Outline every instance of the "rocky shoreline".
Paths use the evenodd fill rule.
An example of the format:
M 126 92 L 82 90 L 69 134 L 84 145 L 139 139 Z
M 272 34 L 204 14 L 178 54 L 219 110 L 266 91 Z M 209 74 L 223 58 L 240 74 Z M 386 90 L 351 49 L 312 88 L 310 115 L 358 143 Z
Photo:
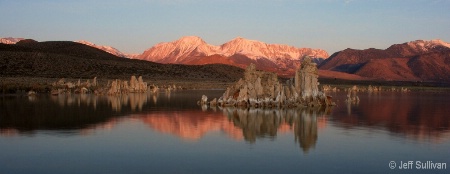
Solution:
M 62 78 L 51 78 L 29 77 L 2 77 L 0 80 L 0 95 L 20 95 L 28 93 L 29 91 L 33 91 L 39 94 L 50 94 L 54 88 L 52 83 L 58 82 Z M 173 88 L 174 85 L 180 87 L 184 90 L 209 89 L 224 89 L 224 86 L 227 86 L 232 83 L 228 82 L 211 80 L 194 81 L 187 79 L 148 79 L 143 77 L 143 82 L 145 82 L 149 85 L 154 85 L 160 87 L 158 88 L 166 89 L 170 86 Z M 65 82 L 69 82 L 75 85 L 80 79 L 81 83 L 85 83 L 89 80 L 90 83 L 92 83 L 93 78 L 89 79 L 85 79 L 63 78 Z M 117 79 L 109 79 L 97 78 L 97 83 L 104 85 Z M 124 81 L 127 79 L 122 79 L 120 80 Z

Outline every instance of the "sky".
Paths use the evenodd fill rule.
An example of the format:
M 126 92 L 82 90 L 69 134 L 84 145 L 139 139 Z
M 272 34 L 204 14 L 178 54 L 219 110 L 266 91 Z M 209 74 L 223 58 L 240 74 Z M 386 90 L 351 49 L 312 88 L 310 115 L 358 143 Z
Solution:
M 96 44 L 112 46 L 126 53 L 141 53 L 159 42 L 168 42 L 176 40 L 183 36 L 199 36 L 208 43 L 214 45 L 220 45 L 231 40 L 236 37 L 241 37 L 273 44 L 285 44 L 297 47 L 315 48 L 324 49 L 330 54 L 347 48 L 360 49 L 375 48 L 384 49 L 394 44 L 417 40 L 441 39 L 446 42 L 450 42 L 450 0 L 0 0 L 0 37 L 16 37 L 29 38 L 39 41 L 69 41 L 86 40 Z

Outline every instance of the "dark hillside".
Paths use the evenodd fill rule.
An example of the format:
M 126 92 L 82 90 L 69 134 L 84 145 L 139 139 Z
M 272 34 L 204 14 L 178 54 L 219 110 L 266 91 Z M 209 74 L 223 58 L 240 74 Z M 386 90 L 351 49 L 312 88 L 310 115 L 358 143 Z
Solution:
M 226 82 L 234 81 L 242 76 L 243 70 L 233 66 L 214 64 L 216 65 L 180 65 L 162 64 L 140 60 L 121 58 L 95 48 L 74 42 L 56 41 L 52 42 L 33 42 L 21 43 L 13 45 L 0 44 L 0 77 L 34 77 L 57 78 L 91 78 L 96 76 L 100 78 L 128 78 L 132 75 L 141 75 L 147 79 L 182 80 L 210 80 Z

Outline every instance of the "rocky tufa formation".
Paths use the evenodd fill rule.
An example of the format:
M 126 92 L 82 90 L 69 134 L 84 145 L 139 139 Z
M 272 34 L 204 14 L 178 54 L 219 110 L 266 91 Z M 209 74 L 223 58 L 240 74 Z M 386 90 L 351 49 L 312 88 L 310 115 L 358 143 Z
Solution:
M 351 88 L 346 89 L 347 93 L 347 99 L 345 101 L 348 103 L 359 103 L 360 100 L 357 94 L 360 90 L 356 85 Z
M 143 93 L 147 92 L 148 89 L 147 84 L 146 82 L 143 82 L 142 76 L 139 76 L 137 79 L 135 76 L 131 76 L 131 78 L 128 85 L 128 81 L 123 81 L 118 79 L 114 80 L 110 83 L 108 82 L 107 88 L 108 86 L 109 88 L 109 90 L 107 92 L 108 95 L 114 95 L 128 93 Z
M 306 56 L 303 60 L 301 67 L 296 73 L 294 83 L 289 82 L 285 85 L 283 85 L 279 82 L 276 74 L 257 70 L 255 64 L 250 64 L 247 68 L 244 74 L 244 78 L 242 78 L 234 84 L 228 87 L 222 96 L 217 101 L 217 105 L 222 106 L 258 107 L 296 107 L 301 106 L 305 107 L 322 106 L 329 106 L 334 105 L 330 96 L 326 96 L 323 92 L 319 91 L 318 73 L 316 64 L 312 62 L 310 57 Z

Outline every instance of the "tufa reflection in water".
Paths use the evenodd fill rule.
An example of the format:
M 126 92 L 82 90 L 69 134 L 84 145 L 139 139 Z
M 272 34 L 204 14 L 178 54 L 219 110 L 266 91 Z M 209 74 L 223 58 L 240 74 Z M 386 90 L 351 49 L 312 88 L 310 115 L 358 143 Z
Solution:
M 86 105 L 90 107 L 92 106 L 94 110 L 97 109 L 97 105 L 101 102 L 107 102 L 110 106 L 112 110 L 119 112 L 124 108 L 128 108 L 132 111 L 142 111 L 143 106 L 148 102 L 149 98 L 152 98 L 153 103 L 155 103 L 156 105 L 158 93 L 154 94 L 150 93 L 143 94 L 139 93 L 132 93 L 128 94 L 113 96 L 100 96 L 88 94 L 63 94 L 55 96 L 53 95 L 49 97 L 53 102 L 58 103 L 60 107 L 70 106 L 75 105 L 77 106 Z M 35 97 L 31 100 L 31 102 L 36 100 Z
M 248 142 L 255 143 L 258 138 L 268 138 L 272 139 L 280 133 L 284 133 L 293 132 L 295 141 L 299 143 L 300 148 L 306 153 L 316 145 L 318 136 L 318 129 L 325 127 L 327 118 L 331 113 L 331 108 L 308 108 L 286 109 L 275 109 L 233 108 L 218 108 L 223 111 L 221 113 L 213 110 L 203 111 L 198 110 L 178 112 L 174 111 L 168 112 L 151 112 L 144 114 L 136 114 L 131 117 L 139 119 L 146 124 L 152 129 L 162 133 L 174 135 L 188 141 L 197 141 L 210 132 L 218 131 L 223 132 L 233 139 L 238 141 L 243 139 Z
M 152 94 L 130 94 L 118 96 L 99 96 L 87 94 L 65 94 L 54 96 L 29 96 L 25 97 L 19 96 L 5 96 L 1 98 L 0 103 L 1 114 L 0 117 L 0 134 L 10 136 L 23 133 L 29 134 L 36 130 L 53 130 L 62 133 L 71 132 L 75 132 L 66 130 L 80 130 L 78 132 L 82 134 L 98 128 L 111 128 L 117 121 L 117 117 L 129 115 L 134 112 L 142 111 L 148 102 L 149 98 L 152 98 L 154 103 L 156 103 L 157 94 Z
M 238 108 L 222 108 L 225 115 L 233 121 L 234 125 L 242 129 L 242 133 L 245 140 L 254 143 L 259 138 L 273 138 L 277 135 L 278 131 L 292 131 L 293 128 L 295 141 L 299 143 L 301 149 L 306 153 L 312 148 L 314 148 L 318 137 L 318 123 L 323 127 L 326 123 L 326 117 L 331 115 L 331 108 L 306 108 L 284 109 L 256 109 L 252 108 L 248 109 Z

